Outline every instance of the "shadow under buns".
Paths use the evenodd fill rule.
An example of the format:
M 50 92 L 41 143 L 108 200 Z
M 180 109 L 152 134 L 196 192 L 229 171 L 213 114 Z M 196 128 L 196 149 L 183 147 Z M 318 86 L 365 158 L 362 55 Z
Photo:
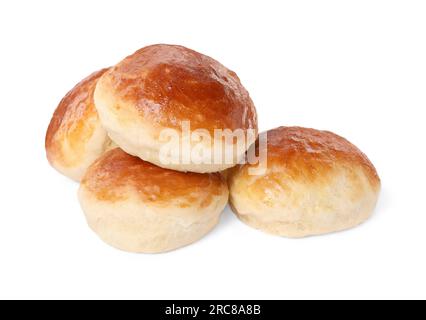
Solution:
M 111 141 L 108 137 L 106 132 L 102 127 L 94 103 L 93 95 L 98 79 L 109 69 L 104 69 L 94 73 L 75 86 L 62 100 L 55 111 L 52 118 L 47 131 L 45 141 L 45 145 L 47 157 L 52 166 L 65 175 L 75 180 L 79 181 L 87 168 L 94 161 L 111 145 Z
M 262 175 L 250 175 L 249 170 L 256 165 L 241 165 L 233 170 L 229 178 L 230 196 L 232 207 L 241 220 L 254 227 L 273 234 L 291 237 L 300 237 L 325 233 L 347 229 L 355 226 L 366 220 L 372 213 L 376 204 L 380 188 L 380 179 L 372 163 L 358 148 L 342 137 L 330 132 L 297 127 L 281 127 L 267 132 L 267 172 Z M 259 153 L 259 144 L 255 146 Z
M 225 181 L 220 174 L 203 174 L 178 172 L 157 167 L 136 157 L 129 155 L 118 148 L 106 153 L 97 160 L 88 170 L 80 185 L 79 199 L 90 226 L 103 240 L 111 245 L 126 251 L 147 253 L 166 252 L 187 245 L 199 239 L 209 232 L 218 222 L 220 215 L 228 201 L 228 189 Z
M 233 166 L 241 155 L 236 155 L 235 163 L 229 165 L 221 164 L 217 167 L 192 164 L 177 166 L 165 164 L 160 161 L 158 154 L 161 147 L 159 136 L 163 129 L 174 129 L 180 132 L 183 122 L 189 121 L 191 130 L 204 129 L 212 136 L 215 129 L 244 130 L 257 130 L 257 114 L 251 98 L 235 73 L 229 70 L 214 59 L 184 47 L 171 45 L 153 45 L 142 49 L 125 59 L 104 75 L 99 81 L 95 95 L 96 104 L 102 121 L 113 140 L 125 151 L 162 167 L 181 171 L 208 172 L 220 171 Z

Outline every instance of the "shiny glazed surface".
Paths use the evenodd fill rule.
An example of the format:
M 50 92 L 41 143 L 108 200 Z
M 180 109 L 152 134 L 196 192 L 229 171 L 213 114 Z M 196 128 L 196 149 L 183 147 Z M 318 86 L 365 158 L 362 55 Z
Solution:
M 154 45 L 142 49 L 125 59 L 104 76 L 102 83 L 108 83 L 118 103 L 113 107 L 120 113 L 120 101 L 135 108 L 143 119 L 156 123 L 164 127 L 180 128 L 182 121 L 191 121 L 191 128 L 196 129 L 202 128 L 211 131 L 215 129 L 257 129 L 257 117 L 254 105 L 247 91 L 242 85 L 237 75 L 212 58 L 181 46 L 163 45 Z

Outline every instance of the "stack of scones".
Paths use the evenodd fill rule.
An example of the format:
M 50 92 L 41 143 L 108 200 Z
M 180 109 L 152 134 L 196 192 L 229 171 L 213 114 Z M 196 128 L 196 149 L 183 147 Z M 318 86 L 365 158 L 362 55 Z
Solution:
M 154 253 L 167 252 L 190 244 L 202 238 L 217 225 L 221 214 L 228 203 L 240 220 L 253 227 L 276 235 L 295 238 L 334 232 L 357 226 L 368 218 L 374 210 L 380 190 L 380 180 L 372 163 L 356 146 L 334 133 L 298 127 L 281 127 L 259 134 L 257 112 L 248 92 L 241 83 L 237 75 L 212 58 L 181 46 L 169 45 L 153 45 L 139 50 L 113 67 L 98 71 L 82 81 L 65 96 L 55 111 L 47 131 L 45 142 L 47 157 L 51 165 L 64 175 L 80 183 L 79 200 L 89 225 L 106 243 L 126 251 L 142 253 Z

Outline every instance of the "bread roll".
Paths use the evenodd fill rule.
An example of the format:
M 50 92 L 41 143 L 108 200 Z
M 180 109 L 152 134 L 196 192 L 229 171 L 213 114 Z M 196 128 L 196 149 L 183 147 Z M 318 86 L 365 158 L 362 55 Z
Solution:
M 106 243 L 125 251 L 140 253 L 157 253 L 170 251 L 190 244 L 200 239 L 217 225 L 220 215 L 228 201 L 228 189 L 225 181 L 219 173 L 210 174 L 184 173 L 161 168 L 130 155 L 118 148 L 106 153 L 89 168 L 82 181 L 79 192 L 79 199 L 89 225 Z
M 62 100 L 54 113 L 47 131 L 45 142 L 46 153 L 50 164 L 60 172 L 74 180 L 79 181 L 88 167 L 90 165 L 111 146 L 112 142 L 108 137 L 99 120 L 97 112 L 94 105 L 93 95 L 96 84 L 98 80 L 108 69 L 104 69 L 94 73 L 75 86 Z
M 288 237 L 302 237 L 323 234 L 351 228 L 358 225 L 370 217 L 376 205 L 380 188 L 380 180 L 374 167 L 367 157 L 355 146 L 343 138 L 330 132 L 296 127 L 281 127 L 267 132 L 267 171 L 261 175 L 251 175 L 249 170 L 257 165 L 244 164 L 233 169 L 229 179 L 230 199 L 234 212 L 244 222 L 253 227 L 272 234 Z M 258 145 L 251 147 L 260 150 Z
M 201 173 L 222 171 L 233 166 L 244 157 L 245 152 L 257 137 L 257 117 L 255 107 L 248 93 L 241 83 L 236 74 L 211 58 L 189 49 L 180 46 L 166 45 L 154 45 L 142 49 L 125 59 L 102 76 L 96 88 L 95 97 L 96 106 L 103 124 L 113 141 L 126 152 L 164 168 Z M 239 133 L 242 139 L 225 139 L 215 135 L 215 131 L 226 129 L 235 134 Z M 169 135 L 171 130 L 179 135 L 180 140 L 171 139 Z M 224 150 L 221 157 L 214 157 L 214 150 Z M 219 143 L 224 143 L 223 149 Z

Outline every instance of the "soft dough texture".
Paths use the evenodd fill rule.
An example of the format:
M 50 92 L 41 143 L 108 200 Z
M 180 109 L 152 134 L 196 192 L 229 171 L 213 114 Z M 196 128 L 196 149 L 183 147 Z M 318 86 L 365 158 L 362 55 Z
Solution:
M 106 132 L 101 125 L 94 103 L 93 96 L 95 87 L 98 80 L 108 69 L 105 69 L 94 73 L 74 87 L 62 100 L 54 113 L 47 131 L 45 142 L 46 153 L 49 161 L 53 167 L 63 174 L 77 181 L 79 181 L 89 166 L 103 153 L 110 147 L 112 143 Z
M 79 199 L 86 216 L 89 226 L 107 243 L 117 248 L 127 251 L 141 253 L 159 253 L 179 248 L 198 240 L 214 228 L 228 200 L 228 189 L 225 181 L 220 174 L 183 173 L 161 168 L 130 155 L 117 148 L 106 153 L 90 167 L 82 181 L 79 192 Z
M 241 165 L 232 170 L 229 179 L 230 199 L 233 210 L 242 221 L 253 227 L 272 234 L 289 237 L 301 237 L 338 231 L 354 227 L 369 218 L 375 208 L 380 188 L 380 180 L 373 165 L 359 149 L 345 139 L 330 132 L 296 127 L 281 127 L 267 132 L 268 141 L 267 146 L 268 164 L 266 173 L 259 176 L 249 175 L 249 169 L 255 165 Z M 260 149 L 257 144 L 252 148 Z
M 162 167 L 180 171 L 202 172 L 216 172 L 232 167 L 243 158 L 246 150 L 255 141 L 257 134 L 257 114 L 252 100 L 235 73 L 229 70 L 214 59 L 180 46 L 168 45 L 153 45 L 142 49 L 125 59 L 109 71 L 100 79 L 95 92 L 95 101 L 102 123 L 115 143 L 128 153 Z M 160 138 L 165 129 L 172 129 L 182 134 L 182 123 L 190 121 L 191 132 L 198 129 L 205 129 L 212 141 L 190 141 L 190 149 L 180 152 L 186 155 L 198 147 L 202 147 L 204 155 L 213 154 L 213 141 L 224 141 L 220 139 L 214 140 L 214 129 L 243 130 L 249 142 L 232 140 L 226 144 L 226 150 L 232 154 L 231 161 L 226 161 L 222 158 L 214 163 L 191 161 L 174 161 L 177 157 L 172 155 L 164 161 L 160 156 L 160 151 L 170 140 Z M 251 136 L 247 134 L 248 130 L 256 132 Z M 179 149 L 179 142 L 174 147 Z

